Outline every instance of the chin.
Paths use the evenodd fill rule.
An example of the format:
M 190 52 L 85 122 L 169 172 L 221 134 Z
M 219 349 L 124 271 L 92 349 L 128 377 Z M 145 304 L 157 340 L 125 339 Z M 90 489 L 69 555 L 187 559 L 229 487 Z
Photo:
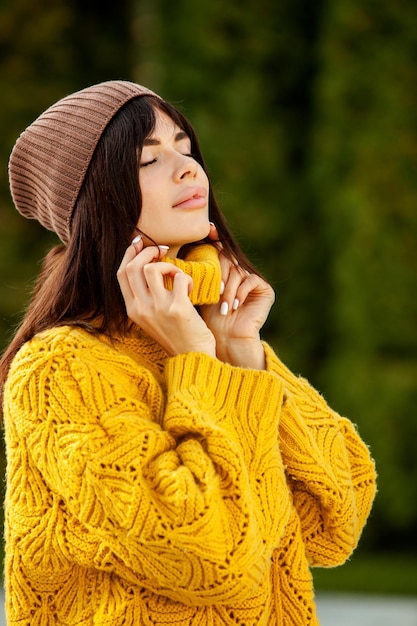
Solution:
M 190 243 L 194 243 L 202 240 L 206 238 L 208 235 L 210 231 L 210 226 L 208 222 L 207 224 L 204 228 L 196 229 L 194 233 L 190 233 L 190 236 L 186 239 L 182 245 L 185 245 Z

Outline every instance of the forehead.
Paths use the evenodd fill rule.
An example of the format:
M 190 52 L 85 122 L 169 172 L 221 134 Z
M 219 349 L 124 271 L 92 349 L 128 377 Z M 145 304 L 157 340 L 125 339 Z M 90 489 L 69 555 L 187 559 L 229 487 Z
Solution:
M 168 115 L 164 112 L 157 109 L 155 109 L 155 125 L 153 130 L 149 135 L 150 138 L 164 138 L 178 140 L 182 139 L 187 138 L 187 135 L 183 129 Z
M 153 131 L 144 139 L 143 147 L 150 146 L 156 146 L 164 144 L 168 144 L 177 143 L 185 141 L 190 142 L 190 139 L 185 131 L 176 124 L 172 118 L 163 112 L 155 111 L 155 125 Z

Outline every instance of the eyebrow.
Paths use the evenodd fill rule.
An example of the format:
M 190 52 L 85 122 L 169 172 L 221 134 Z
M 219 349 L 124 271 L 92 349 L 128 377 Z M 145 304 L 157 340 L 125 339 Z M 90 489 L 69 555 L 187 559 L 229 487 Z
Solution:
M 179 132 L 175 134 L 174 141 L 177 142 L 181 141 L 185 139 L 189 139 L 189 137 L 185 131 L 179 131 Z M 144 145 L 147 146 L 151 146 L 160 145 L 160 140 L 159 140 L 155 138 L 146 138 L 144 141 Z

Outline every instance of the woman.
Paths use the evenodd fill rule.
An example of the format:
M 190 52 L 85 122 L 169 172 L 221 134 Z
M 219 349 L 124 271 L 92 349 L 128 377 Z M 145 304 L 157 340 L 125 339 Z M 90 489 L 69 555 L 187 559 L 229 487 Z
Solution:
M 57 233 L 63 243 L 49 253 L 22 325 L 4 355 L 1 365 L 8 465 L 6 505 L 6 608 L 9 625 L 208 625 L 317 624 L 310 566 L 333 566 L 343 563 L 355 549 L 375 495 L 375 470 L 369 452 L 350 421 L 335 414 L 308 382 L 292 374 L 259 335 L 274 300 L 273 290 L 248 261 L 233 238 L 212 193 L 195 133 L 183 115 L 151 91 L 127 81 L 109 81 L 68 96 L 43 113 L 18 139 L 10 159 L 10 185 L 17 210 Z

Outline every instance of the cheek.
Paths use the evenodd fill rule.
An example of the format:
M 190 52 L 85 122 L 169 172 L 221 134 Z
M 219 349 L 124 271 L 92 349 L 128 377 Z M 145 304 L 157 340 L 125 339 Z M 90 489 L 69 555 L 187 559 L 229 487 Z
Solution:
M 143 174 L 140 171 L 139 176 L 139 186 L 142 199 L 142 205 L 147 202 L 147 198 L 151 195 L 152 190 L 152 186 L 151 182 L 150 177 L 149 175 Z
M 148 213 L 151 209 L 155 210 L 159 206 L 163 196 L 163 189 L 161 183 L 160 177 L 152 176 L 149 172 L 148 174 L 139 177 L 139 183 L 142 201 L 141 202 L 141 215 Z
M 138 222 L 138 228 L 153 238 L 157 238 L 160 227 L 167 220 L 166 210 L 164 210 L 166 203 L 164 200 L 164 193 L 159 176 L 156 183 L 153 181 L 151 176 L 146 175 L 139 178 L 142 201 L 140 215 Z

